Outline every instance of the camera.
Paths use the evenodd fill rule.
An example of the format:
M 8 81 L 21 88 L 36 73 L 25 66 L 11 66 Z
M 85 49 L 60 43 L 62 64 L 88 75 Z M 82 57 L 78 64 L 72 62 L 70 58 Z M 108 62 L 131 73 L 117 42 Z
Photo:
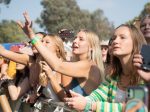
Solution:
M 150 45 L 142 45 L 141 54 L 143 58 L 143 62 L 142 66 L 141 66 L 143 70 L 148 71 L 150 71 Z

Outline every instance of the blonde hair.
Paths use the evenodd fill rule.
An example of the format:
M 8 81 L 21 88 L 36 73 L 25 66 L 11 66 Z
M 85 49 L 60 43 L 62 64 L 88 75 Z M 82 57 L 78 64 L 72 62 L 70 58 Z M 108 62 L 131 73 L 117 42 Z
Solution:
M 66 60 L 66 55 L 63 42 L 61 38 L 57 35 L 52 34 L 48 34 L 49 37 L 53 39 L 55 44 L 58 49 L 57 53 L 57 57 L 61 58 L 62 60 Z
M 79 31 L 84 32 L 85 32 L 86 36 L 90 46 L 92 49 L 93 50 L 89 51 L 89 59 L 90 59 L 96 63 L 100 71 L 101 75 L 101 80 L 103 81 L 105 76 L 104 75 L 104 67 L 102 59 L 102 56 L 100 44 L 100 40 L 98 36 L 93 32 L 85 29 L 82 29 Z
M 66 56 L 63 43 L 62 39 L 58 36 L 54 34 L 48 34 L 44 37 L 48 37 L 52 39 L 57 48 L 56 53 L 57 57 L 61 59 L 62 61 L 66 60 Z M 42 86 L 46 86 L 48 83 L 48 79 L 45 73 L 46 72 L 42 72 L 42 69 L 41 72 L 39 76 L 39 82 Z M 42 66 L 40 63 L 40 67 L 42 68 Z

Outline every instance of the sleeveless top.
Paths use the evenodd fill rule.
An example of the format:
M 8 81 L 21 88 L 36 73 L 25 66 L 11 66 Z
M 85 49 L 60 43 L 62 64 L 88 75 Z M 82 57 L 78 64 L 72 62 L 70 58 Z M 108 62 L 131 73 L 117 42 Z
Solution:
M 115 100 L 116 103 L 121 102 L 122 103 L 126 101 L 127 99 L 127 91 L 124 91 L 118 88 L 117 89 Z
M 84 96 L 87 96 L 88 95 L 85 91 L 80 85 L 77 79 L 75 78 L 74 77 L 71 83 L 71 89 L 70 87 L 71 90 L 80 94 Z
M 60 101 L 57 95 L 54 91 L 50 83 L 47 83 L 49 84 L 45 87 L 44 88 L 42 92 L 47 98 L 51 98 L 56 101 Z

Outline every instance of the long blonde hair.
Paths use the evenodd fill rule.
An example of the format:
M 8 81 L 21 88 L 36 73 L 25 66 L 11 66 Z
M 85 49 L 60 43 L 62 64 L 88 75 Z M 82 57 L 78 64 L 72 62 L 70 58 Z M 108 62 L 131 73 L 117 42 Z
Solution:
M 63 42 L 61 38 L 57 35 L 53 34 L 48 34 L 49 37 L 53 39 L 55 44 L 58 49 L 57 53 L 57 57 L 63 59 L 61 60 L 66 60 L 66 55 Z
M 88 55 L 89 59 L 90 59 L 96 63 L 100 71 L 101 75 L 101 80 L 103 81 L 105 76 L 104 75 L 104 67 L 102 59 L 102 56 L 100 44 L 100 38 L 93 32 L 85 29 L 81 29 L 80 31 L 85 32 L 86 36 L 90 46 L 90 47 L 93 49 L 89 51 L 89 57 Z

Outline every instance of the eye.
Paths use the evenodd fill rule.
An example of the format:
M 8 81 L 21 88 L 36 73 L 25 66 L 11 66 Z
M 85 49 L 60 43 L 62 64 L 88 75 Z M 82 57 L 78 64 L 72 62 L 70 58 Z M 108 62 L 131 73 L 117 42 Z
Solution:
M 51 43 L 48 41 L 46 41 L 46 43 Z
M 116 36 L 114 34 L 111 39 L 111 41 L 115 40 L 116 38 Z
M 121 36 L 121 39 L 125 39 L 126 37 L 125 36 Z
M 141 28 L 146 26 L 146 24 L 141 24 L 140 28 L 141 26 Z

